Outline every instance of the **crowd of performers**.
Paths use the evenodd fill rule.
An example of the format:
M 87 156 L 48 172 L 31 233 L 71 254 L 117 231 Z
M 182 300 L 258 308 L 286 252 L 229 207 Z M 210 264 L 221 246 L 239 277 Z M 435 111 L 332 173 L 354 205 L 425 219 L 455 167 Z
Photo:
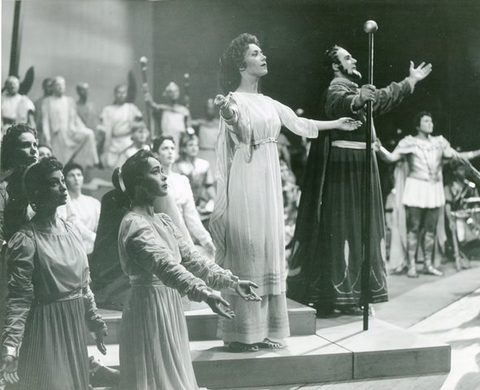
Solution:
M 232 41 L 220 60 L 220 82 L 224 94 L 208 101 L 206 119 L 192 121 L 187 107 L 179 103 L 180 91 L 175 83 L 168 84 L 165 93 L 166 104 L 155 103 L 146 89 L 145 99 L 154 112 L 161 113 L 162 135 L 152 140 L 138 108 L 129 99 L 126 85 L 115 87 L 115 100 L 97 116 L 95 105 L 88 101 L 88 84 L 77 85 L 78 101 L 65 96 L 65 79 L 58 77 L 44 82 L 45 95 L 34 104 L 18 92 L 19 82 L 15 77 L 8 77 L 2 114 L 5 131 L 1 148 L 2 184 L 0 188 L 1 266 L 2 285 L 0 321 L 5 324 L 1 342 L 1 379 L 10 389 L 87 390 L 92 363 L 87 354 L 87 329 L 95 335 L 97 348 L 105 355 L 107 328 L 96 307 L 123 308 L 119 371 L 107 371 L 121 389 L 198 389 L 192 365 L 181 296 L 204 302 L 219 316 L 218 335 L 230 351 L 243 352 L 283 348 L 283 340 L 289 336 L 287 296 L 316 308 L 319 316 L 360 313 L 363 304 L 388 301 L 387 272 L 417 277 L 417 254 L 422 247 L 425 274 L 442 275 L 432 257 L 446 225 L 455 235 L 452 246 L 455 259 L 462 257 L 457 217 L 469 199 L 478 195 L 465 174 L 480 176 L 467 160 L 480 156 L 480 151 L 458 153 L 443 136 L 434 136 L 432 115 L 422 111 L 415 120 L 416 133 L 401 140 L 393 152 L 384 149 L 373 130 L 374 147 L 371 188 L 371 275 L 367 292 L 360 289 L 362 272 L 366 133 L 366 102 L 372 102 L 375 114 L 385 114 L 403 101 L 432 70 L 431 64 L 410 65 L 407 78 L 381 89 L 362 84 L 355 58 L 345 49 L 336 45 L 325 52 L 325 64 L 332 80 L 319 106 L 323 121 L 298 117 L 292 109 L 259 92 L 259 80 L 268 73 L 267 60 L 255 35 L 242 34 Z M 287 137 L 281 133 L 282 127 L 311 140 L 298 210 L 295 216 L 297 187 L 291 173 Z M 384 212 L 376 156 L 396 165 L 389 217 L 391 239 L 388 263 Z M 85 168 L 99 166 L 112 169 L 112 189 L 99 201 L 82 193 Z M 453 161 L 449 183 L 443 183 L 442 168 L 445 161 Z M 291 236 L 288 264 L 285 235 Z M 444 205 L 448 222 L 441 224 Z M 209 214 L 208 230 L 201 219 Z

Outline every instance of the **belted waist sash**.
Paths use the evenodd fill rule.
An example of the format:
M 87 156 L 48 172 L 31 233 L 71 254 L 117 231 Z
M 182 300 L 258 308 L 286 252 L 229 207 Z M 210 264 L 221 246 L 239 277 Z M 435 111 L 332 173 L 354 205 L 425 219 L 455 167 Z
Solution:
M 343 148 L 349 149 L 364 150 L 366 149 L 366 142 L 352 141 L 341 140 L 337 140 L 332 142 L 332 147 Z M 372 144 L 372 150 L 373 148 L 373 142 Z
M 129 282 L 131 286 L 163 286 L 164 284 L 163 282 L 159 280 L 156 276 L 152 275 L 147 276 L 143 275 L 130 275 L 129 278 Z

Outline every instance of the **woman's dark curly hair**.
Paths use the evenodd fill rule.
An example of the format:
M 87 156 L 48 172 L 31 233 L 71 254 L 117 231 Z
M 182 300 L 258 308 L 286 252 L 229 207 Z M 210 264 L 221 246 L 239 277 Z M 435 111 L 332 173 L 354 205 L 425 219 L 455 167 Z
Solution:
M 48 175 L 57 170 L 62 171 L 63 167 L 61 163 L 53 157 L 47 157 L 29 167 L 23 165 L 15 167 L 14 172 L 10 175 L 7 190 L 9 197 L 4 212 L 4 238 L 6 241 L 26 223 L 28 222 L 28 203 L 35 204 L 40 207 L 43 201 L 42 197 L 44 193 L 45 180 Z
M 26 133 L 31 133 L 37 139 L 37 134 L 36 130 L 25 123 L 21 123 L 12 126 L 8 129 L 2 141 L 1 146 L 1 166 L 2 170 L 6 170 L 14 168 L 18 165 L 24 165 L 28 162 L 20 161 L 17 155 L 18 141 L 21 134 Z
M 226 94 L 236 90 L 240 84 L 241 78 L 239 71 L 241 69 L 245 69 L 246 63 L 245 65 L 244 56 L 250 44 L 255 44 L 260 47 L 260 43 L 256 36 L 246 33 L 241 34 L 232 41 L 220 59 L 220 70 L 219 79 L 222 90 Z
M 419 131 L 417 129 L 420 127 L 421 119 L 426 116 L 432 118 L 433 120 L 433 117 L 431 113 L 427 111 L 422 111 L 418 113 L 414 116 L 413 123 L 415 131 L 415 132 Z
M 171 136 L 162 136 L 164 135 L 156 137 L 153 141 L 152 148 L 152 149 L 154 153 L 158 153 L 158 151 L 160 147 L 164 142 L 168 140 L 172 142 L 175 146 L 175 141 L 173 137 Z
M 44 197 L 46 192 L 47 182 L 47 177 L 55 171 L 63 171 L 63 165 L 54 156 L 44 158 L 37 163 L 30 166 L 25 173 L 24 178 L 24 184 L 25 192 L 30 203 L 33 204 L 37 204 L 37 206 L 41 206 L 42 202 L 45 201 Z
M 156 159 L 155 155 L 150 150 L 142 149 L 126 160 L 126 162 L 122 165 L 121 169 L 115 169 L 112 176 L 112 182 L 115 188 L 123 193 L 123 189 L 120 183 L 123 182 L 127 193 L 130 199 L 133 199 L 135 195 L 135 185 L 140 183 L 148 166 L 148 159 L 152 158 Z

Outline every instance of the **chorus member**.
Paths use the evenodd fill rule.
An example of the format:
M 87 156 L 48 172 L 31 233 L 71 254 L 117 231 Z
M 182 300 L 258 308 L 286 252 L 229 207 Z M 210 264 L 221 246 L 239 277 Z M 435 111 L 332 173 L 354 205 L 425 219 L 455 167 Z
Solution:
M 45 99 L 53 94 L 53 78 L 45 78 L 42 83 L 43 96 L 39 98 L 34 102 L 35 108 L 35 116 L 36 128 L 39 137 L 40 143 L 45 143 L 45 140 L 43 136 L 42 123 L 43 119 L 42 118 L 42 106 Z
M 211 217 L 210 226 L 217 250 L 216 260 L 219 265 L 231 269 L 243 278 L 252 279 L 258 286 L 262 301 L 248 306 L 231 294 L 225 295 L 236 313 L 235 319 L 230 322 L 221 321 L 219 325 L 219 335 L 235 351 L 255 351 L 259 348 L 278 348 L 283 345 L 277 341 L 288 336 L 289 332 L 286 297 L 284 220 L 281 176 L 277 146 L 277 141 L 282 125 L 298 135 L 314 138 L 318 136 L 319 131 L 337 128 L 352 131 L 360 125 L 349 117 L 333 121 L 317 121 L 297 117 L 291 109 L 259 92 L 259 81 L 268 71 L 266 58 L 256 37 L 249 34 L 242 34 L 232 41 L 221 58 L 220 79 L 226 97 L 219 95 L 216 99 L 221 115 L 221 125 L 217 148 L 217 192 L 214 210 Z
M 207 213 L 206 206 L 210 201 L 213 210 L 213 200 L 215 196 L 214 178 L 211 170 L 210 163 L 206 160 L 199 157 L 199 137 L 195 134 L 184 133 L 181 138 L 180 143 L 180 157 L 174 164 L 173 169 L 174 171 L 186 176 L 189 180 L 196 206 L 199 212 Z
M 36 212 L 35 217 L 14 234 L 7 244 L 6 256 L 11 270 L 8 285 L 7 315 L 2 340 L 2 358 L 1 371 L 7 383 L 16 383 L 15 389 L 62 390 L 87 390 L 89 385 L 89 363 L 87 347 L 87 329 L 95 333 L 98 348 L 104 355 L 106 351 L 103 339 L 106 334 L 106 325 L 99 315 L 89 285 L 88 261 L 80 236 L 74 225 L 56 216 L 56 209 L 67 201 L 67 191 L 62 172 L 62 164 L 50 156 L 30 166 L 26 172 L 24 182 L 28 198 Z
M 7 128 L 13 124 L 26 123 L 35 129 L 35 107 L 32 101 L 27 96 L 19 94 L 20 84 L 19 79 L 14 76 L 9 76 L 5 83 L 4 91 L 2 94 L 1 105 L 2 127 L 2 133 L 4 134 Z
M 215 313 L 230 318 L 234 315 L 223 298 L 210 292 L 209 287 L 219 290 L 231 288 L 246 301 L 254 301 L 261 299 L 253 292 L 254 282 L 240 281 L 229 271 L 223 269 L 199 255 L 166 214 L 154 214 L 155 198 L 167 195 L 168 185 L 160 163 L 150 151 L 141 150 L 127 160 L 120 170 L 116 170 L 118 191 L 122 192 L 130 206 L 121 222 L 118 242 L 120 258 L 123 270 L 129 277 L 132 286 L 123 313 L 120 340 L 120 390 L 138 389 L 153 390 L 198 390 L 191 360 L 187 329 L 180 294 L 186 295 L 192 300 L 206 302 Z
M 4 245 L 14 232 L 32 217 L 34 213 L 32 209 L 28 207 L 28 203 L 23 189 L 22 180 L 24 169 L 28 166 L 38 161 L 38 157 L 37 134 L 35 129 L 25 124 L 18 124 L 10 127 L 4 137 L 1 146 L 1 160 L 0 203 L 0 324 L 4 325 L 7 289 L 7 277 L 8 269 L 4 253 Z
M 187 177 L 178 173 L 174 172 L 172 168 L 176 158 L 175 144 L 173 138 L 168 136 L 162 136 L 155 139 L 153 143 L 153 150 L 156 154 L 164 170 L 171 193 L 175 200 L 181 215 L 188 230 L 189 234 L 193 240 L 205 249 L 209 256 L 213 257 L 215 250 L 212 239 L 209 232 L 205 228 L 201 221 L 199 214 L 196 208 L 191 186 Z M 159 198 L 156 202 L 160 202 Z
M 214 103 L 214 99 L 210 98 L 206 103 L 205 114 L 204 118 L 192 121 L 192 126 L 197 129 L 197 131 L 199 142 L 199 150 L 198 157 L 206 160 L 209 162 L 211 170 L 214 174 L 216 167 L 216 161 L 215 146 L 216 146 L 219 129 L 219 115 L 218 110 Z
M 53 79 L 53 94 L 45 99 L 42 104 L 42 129 L 44 142 L 51 147 L 54 155 L 63 164 L 70 162 L 76 162 L 85 167 L 92 167 L 99 163 L 93 130 L 86 128 L 78 119 L 76 108 L 76 104 L 74 99 L 65 95 L 65 78 L 58 76 Z
M 147 128 L 145 122 L 142 120 L 135 120 L 131 125 L 131 137 L 130 135 L 131 142 L 130 146 L 123 151 L 119 156 L 117 163 L 120 167 L 126 160 L 137 152 L 141 149 L 150 149 L 149 141 L 150 139 L 150 132 Z
M 100 216 L 93 252 L 89 257 L 90 269 L 92 281 L 91 287 L 94 293 L 99 307 L 114 310 L 123 310 L 125 300 L 130 288 L 128 277 L 124 274 L 120 264 L 118 248 L 118 236 L 120 223 L 129 206 L 128 202 L 119 208 L 117 204 L 122 204 L 122 194 L 114 189 L 102 196 Z M 190 236 L 170 190 L 166 196 L 160 197 L 155 202 L 155 213 L 164 213 L 168 215 L 179 229 L 184 237 Z M 112 180 L 115 187 L 119 187 L 117 175 L 113 175 Z
M 93 197 L 85 195 L 82 192 L 84 181 L 84 171 L 81 165 L 74 163 L 70 163 L 65 166 L 63 173 L 68 191 L 69 197 L 66 207 L 72 209 L 73 213 L 76 217 L 73 222 L 80 232 L 86 253 L 89 255 L 92 253 L 100 215 L 100 202 Z
M 98 124 L 98 113 L 97 108 L 95 103 L 89 100 L 89 91 L 90 89 L 89 84 L 84 82 L 77 85 L 76 90 L 78 97 L 76 104 L 78 116 L 83 123 L 85 127 L 91 129 L 96 132 Z
M 446 202 L 445 207 L 445 217 L 449 224 L 449 231 L 447 234 L 447 240 L 452 250 L 457 270 L 470 267 L 469 261 L 462 249 L 471 239 L 470 231 L 477 233 L 477 239 L 480 232 L 475 232 L 476 227 L 478 231 L 478 224 L 472 219 L 470 219 L 469 208 L 473 206 L 468 201 L 477 201 L 479 196 L 478 190 L 475 183 L 467 179 L 467 167 L 460 161 L 454 160 L 448 165 L 449 177 L 445 180 L 445 185 L 444 189 Z M 474 222 L 473 229 L 470 224 L 470 220 Z
M 101 155 L 101 160 L 104 168 L 114 168 L 120 165 L 118 160 L 121 153 L 131 145 L 131 127 L 136 118 L 141 118 L 142 114 L 136 105 L 127 102 L 128 89 L 126 85 L 122 84 L 116 86 L 114 90 L 114 100 L 113 104 L 107 106 L 102 110 L 101 117 L 101 129 L 104 138 L 103 147 Z
M 160 121 L 161 135 L 173 137 L 175 144 L 179 145 L 181 135 L 186 132 L 190 125 L 190 112 L 187 107 L 180 103 L 181 97 L 179 85 L 171 81 L 166 87 L 163 95 L 166 101 L 166 104 L 160 104 L 153 102 L 152 98 L 148 91 L 145 92 L 145 101 L 150 104 L 156 114 L 160 115 Z
M 52 157 L 53 155 L 53 153 L 51 149 L 47 145 L 39 144 L 38 147 L 39 159 L 41 159 L 45 157 Z

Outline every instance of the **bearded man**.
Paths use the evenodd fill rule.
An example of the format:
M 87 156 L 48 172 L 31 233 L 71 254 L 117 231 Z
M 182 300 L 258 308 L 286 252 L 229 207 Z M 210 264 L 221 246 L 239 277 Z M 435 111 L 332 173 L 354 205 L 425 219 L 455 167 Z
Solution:
M 366 140 L 366 102 L 372 101 L 374 115 L 387 113 L 413 91 L 416 83 L 428 76 L 432 69 L 432 65 L 423 63 L 416 67 L 410 62 L 409 76 L 400 82 L 394 82 L 385 88 L 379 89 L 372 85 L 358 85 L 362 77 L 356 66 L 357 61 L 345 48 L 334 46 L 326 51 L 324 63 L 332 76 L 330 84 L 323 96 L 320 108 L 322 119 L 336 119 L 346 116 L 362 121 L 364 125 L 351 132 L 333 130 L 313 141 L 309 154 L 296 227 L 287 294 L 290 298 L 306 304 L 313 304 L 320 316 L 329 315 L 338 310 L 344 314 L 361 314 L 360 307 L 367 302 L 374 303 L 387 301 L 385 241 L 383 206 L 377 162 L 374 154 L 371 166 L 372 180 L 370 184 L 371 204 L 370 216 L 371 246 L 369 255 L 371 265 L 369 290 L 361 297 L 361 271 L 364 258 L 362 237 L 364 216 L 365 156 Z M 371 142 L 375 141 L 375 128 Z

